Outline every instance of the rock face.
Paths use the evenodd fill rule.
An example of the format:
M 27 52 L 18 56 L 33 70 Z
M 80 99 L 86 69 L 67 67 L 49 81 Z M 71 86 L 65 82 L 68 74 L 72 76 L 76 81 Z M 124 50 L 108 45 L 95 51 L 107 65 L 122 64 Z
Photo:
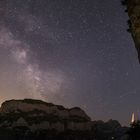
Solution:
M 127 9 L 129 17 L 130 17 L 130 21 L 128 21 L 130 27 L 130 31 L 134 40 L 136 48 L 138 52 L 139 62 L 140 60 L 140 0 L 124 0 L 124 4 L 125 4 L 127 5 Z
M 107 139 L 110 140 L 114 138 L 118 140 L 124 135 L 124 131 L 120 124 L 116 121 L 111 120 L 105 123 L 106 122 L 100 121 L 91 121 L 91 120 L 83 110 L 77 107 L 69 109 L 65 108 L 64 107 L 59 105 L 55 105 L 51 103 L 47 103 L 39 100 L 25 99 L 23 100 L 13 100 L 7 101 L 3 103 L 0 109 L 0 139 L 5 140 L 41 140 L 92 140 L 96 139 L 97 140 L 103 140 Z
M 47 114 L 51 114 L 61 117 L 65 119 L 72 118 L 75 116 L 76 117 L 78 117 L 85 120 L 90 121 L 90 119 L 83 110 L 77 107 L 71 108 L 72 109 L 67 109 L 60 105 L 55 105 L 51 103 L 47 103 L 39 100 L 25 99 L 23 100 L 13 100 L 7 101 L 3 103 L 0 109 L 0 113 L 4 114 L 8 113 L 12 113 L 15 112 L 13 113 L 26 112 L 30 112 L 35 110 L 42 111 L 42 112 Z
M 1 122 L 0 123 L 1 126 L 13 127 L 22 126 L 26 126 L 32 131 L 34 131 L 42 129 L 51 130 L 53 129 L 58 131 L 71 130 L 78 130 L 83 131 L 92 129 L 91 128 L 90 123 L 90 119 L 83 110 L 77 107 L 69 109 L 64 108 L 64 107 L 59 105 L 55 105 L 51 103 L 47 103 L 39 100 L 25 99 L 23 100 L 12 100 L 4 102 L 1 107 L 0 110 L 1 117 L 3 121 Z M 7 123 L 4 122 L 8 121 L 7 122 Z M 8 116 L 8 120 L 7 118 Z M 5 121 L 4 119 L 5 117 Z

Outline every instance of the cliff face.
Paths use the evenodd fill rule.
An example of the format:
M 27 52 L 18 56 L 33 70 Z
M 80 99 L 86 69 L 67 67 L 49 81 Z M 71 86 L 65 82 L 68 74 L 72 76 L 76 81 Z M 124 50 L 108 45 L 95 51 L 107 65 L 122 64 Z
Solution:
M 129 23 L 130 29 L 130 31 L 134 40 L 136 48 L 138 53 L 139 60 L 140 62 L 140 0 L 126 0 L 124 1 L 127 6 L 128 16 L 129 14 L 130 19 Z
M 13 113 L 24 112 L 30 112 L 36 110 L 41 111 L 47 114 L 52 114 L 63 118 L 64 119 L 72 118 L 74 116 L 78 117 L 85 120 L 90 121 L 90 119 L 83 110 L 77 107 L 69 109 L 67 109 L 60 105 L 55 105 L 51 103 L 47 103 L 39 100 L 25 99 L 23 100 L 13 100 L 7 101 L 3 103 L 0 109 L 0 113 L 8 113 L 15 112 Z
M 110 140 L 113 138 L 119 140 L 124 133 L 123 129 L 120 124 L 116 121 L 111 120 L 105 123 L 102 121 L 91 121 L 91 120 L 83 110 L 77 107 L 69 109 L 59 105 L 55 105 L 51 103 L 47 103 L 39 100 L 25 99 L 23 100 L 13 100 L 7 101 L 3 103 L 0 109 L 0 139 L 5 140 L 41 140 L 91 140 L 95 139 L 99 140 L 103 140 L 107 139 Z
M 12 128 L 20 126 L 24 126 L 28 127 L 31 131 L 34 131 L 42 129 L 51 130 L 53 129 L 58 131 L 73 130 L 78 130 L 82 131 L 89 130 L 91 129 L 90 120 L 90 119 L 83 110 L 77 107 L 69 109 L 64 108 L 64 107 L 59 105 L 55 105 L 51 103 L 47 103 L 39 100 L 23 99 L 25 100 L 13 100 L 7 101 L 3 103 L 0 109 L 1 118 L 0 125 L 1 127 L 5 126 L 4 127 Z

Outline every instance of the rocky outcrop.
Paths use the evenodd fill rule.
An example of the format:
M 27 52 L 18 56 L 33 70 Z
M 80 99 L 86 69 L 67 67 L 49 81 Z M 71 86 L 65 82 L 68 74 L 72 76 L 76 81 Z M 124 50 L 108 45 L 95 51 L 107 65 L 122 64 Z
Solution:
M 121 125 L 115 120 L 111 120 L 107 122 L 99 121 L 91 121 L 91 120 L 85 112 L 81 109 L 77 107 L 69 109 L 59 105 L 55 105 L 51 103 L 47 103 L 39 100 L 25 99 L 23 100 L 13 100 L 7 101 L 3 103 L 0 109 L 0 139 L 7 140 L 42 140 L 60 140 L 58 139 L 65 140 L 92 140 L 94 139 L 99 140 L 103 140 L 107 139 L 109 140 L 113 139 L 120 140 L 120 139 L 125 134 L 126 130 L 125 128 L 121 127 Z
M 129 27 L 130 29 L 129 30 L 131 33 L 134 40 L 136 49 L 137 49 L 139 60 L 140 62 L 140 0 L 123 0 L 123 5 L 124 3 L 127 7 L 127 10 L 125 11 L 127 11 L 130 18 L 129 22 L 128 20 Z
M 62 131 L 69 130 L 74 130 L 72 131 L 78 130 L 82 131 L 89 130 L 91 129 L 90 120 L 90 119 L 83 110 L 77 107 L 69 109 L 64 108 L 64 107 L 59 105 L 55 105 L 51 103 L 47 103 L 39 100 L 25 99 L 23 100 L 13 100 L 7 101 L 3 103 L 0 109 L 1 119 L 0 126 L 8 127 L 11 128 L 20 126 L 24 126 L 28 127 L 31 131 L 36 131 L 41 129 L 52 130 Z
M 69 109 L 67 109 L 60 105 L 55 105 L 51 103 L 47 103 L 39 100 L 25 99 L 23 100 L 13 100 L 7 101 L 3 103 L 0 109 L 0 113 L 4 114 L 7 113 L 12 113 L 10 112 L 14 113 L 25 112 L 30 112 L 36 110 L 40 111 L 44 113 L 56 115 L 65 119 L 75 117 L 73 116 L 81 118 L 85 120 L 90 121 L 90 119 L 83 110 L 77 107 Z

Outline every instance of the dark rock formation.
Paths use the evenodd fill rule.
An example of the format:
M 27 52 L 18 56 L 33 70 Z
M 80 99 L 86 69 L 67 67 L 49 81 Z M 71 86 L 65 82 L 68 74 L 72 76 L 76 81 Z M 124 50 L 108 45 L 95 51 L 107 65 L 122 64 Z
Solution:
M 124 0 L 122 3 L 127 6 L 127 10 L 125 11 L 127 11 L 130 18 L 130 20 L 128 22 L 129 26 L 129 30 L 131 33 L 134 40 L 136 49 L 137 49 L 139 60 L 140 62 L 140 0 Z
M 39 100 L 25 99 L 23 100 L 13 100 L 7 101 L 3 103 L 0 109 L 1 116 L 0 126 L 4 126 L 6 127 L 13 128 L 19 126 L 24 126 L 28 127 L 31 131 L 36 131 L 40 129 L 45 129 L 50 130 L 54 129 L 58 131 L 71 130 L 78 130 L 82 131 L 89 130 L 91 129 L 90 124 L 90 119 L 83 110 L 77 107 L 69 109 L 64 108 L 64 107 L 59 105 L 55 105 L 51 103 L 47 103 Z
M 92 139 L 91 126 L 91 121 L 90 119 L 83 110 L 77 107 L 69 109 L 65 108 L 64 107 L 59 105 L 55 105 L 51 103 L 47 103 L 39 100 L 25 99 L 23 100 L 13 100 L 7 101 L 3 103 L 0 109 L 0 139 L 7 140 L 11 139 L 16 140 L 20 140 L 24 139 L 25 140 L 35 140 L 39 139 L 44 140 L 55 140 L 59 139 L 63 140 L 67 139 L 68 140 L 90 140 Z
M 111 120 L 107 122 L 99 121 L 91 121 L 91 120 L 83 110 L 77 107 L 69 109 L 59 105 L 55 105 L 51 103 L 47 103 L 39 100 L 25 99 L 23 100 L 13 100 L 7 101 L 3 103 L 0 109 L 0 139 L 5 140 L 96 140 L 109 140 L 113 139 L 120 140 L 120 139 L 124 134 L 126 130 L 125 128 L 121 127 L 121 125 L 117 122 L 119 121 Z
M 98 121 L 93 121 L 92 124 L 92 129 L 95 135 L 95 139 L 100 140 L 121 140 L 121 139 L 127 131 L 129 129 L 126 127 L 122 127 L 118 121 L 114 120 L 109 120 L 108 122 Z

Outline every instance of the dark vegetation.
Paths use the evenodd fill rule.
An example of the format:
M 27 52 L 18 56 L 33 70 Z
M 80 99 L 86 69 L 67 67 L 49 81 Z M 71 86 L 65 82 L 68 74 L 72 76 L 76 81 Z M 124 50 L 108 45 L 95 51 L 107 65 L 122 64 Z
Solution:
M 128 132 L 127 133 L 130 137 L 131 140 L 140 140 L 140 121 L 138 121 L 140 120 L 136 121 L 132 124 L 131 125 L 131 126 Z
M 126 134 L 128 135 L 128 139 L 126 140 L 140 140 L 140 121 L 136 121 L 133 125 L 132 123 L 130 128 L 122 128 L 118 122 L 116 121 L 111 120 L 105 123 L 101 121 L 92 122 L 94 123 L 93 127 L 91 131 L 75 131 L 67 130 L 63 132 L 58 132 L 55 130 L 42 130 L 34 132 L 30 132 L 28 128 L 24 127 L 18 127 L 10 131 L 9 129 L 8 131 L 8 135 L 6 136 L 13 136 L 11 137 L 16 138 L 15 140 L 54 140 L 113 140 L 111 139 L 117 140 L 121 140 L 121 137 Z M 7 130 L 6 130 L 2 132 L 2 134 L 6 133 Z
M 13 128 L 2 126 L 4 127 L 0 127 L 0 140 L 2 139 L 3 140 L 110 140 L 113 138 L 117 140 L 120 140 L 121 136 L 126 132 L 126 129 L 123 129 L 119 123 L 117 122 L 119 121 L 111 120 L 107 121 L 109 122 L 97 121 L 91 122 L 92 127 L 91 130 L 85 131 L 81 131 L 75 130 L 77 131 L 67 130 L 62 131 L 64 132 L 59 132 L 54 129 L 50 130 L 43 130 L 43 129 L 32 132 L 28 127 L 24 126 L 13 127 Z M 26 117 L 25 119 L 28 123 L 30 125 L 43 122 L 45 120 L 49 121 L 50 123 L 56 121 L 62 121 L 66 126 L 67 124 L 67 120 L 60 120 L 60 118 L 56 117 L 56 118 L 52 116 L 48 117 L 37 117 L 29 118 L 24 114 L 23 116 L 21 117 Z M 7 114 L 7 116 L 0 116 L 1 122 L 9 120 L 10 121 L 16 120 L 19 116 L 19 114 Z
M 132 29 L 132 24 L 129 18 L 127 21 L 128 29 L 127 30 L 130 34 Z M 126 7 L 127 8 L 123 11 L 128 12 L 127 5 L 128 0 L 122 0 L 121 3 L 122 5 Z
M 91 133 L 88 132 L 90 131 L 83 131 L 85 132 L 79 131 L 72 131 L 68 130 L 64 132 L 60 132 L 58 133 L 57 131 L 53 130 L 43 130 L 35 132 L 33 132 L 29 131 L 26 127 L 22 127 L 20 128 L 15 128 L 11 130 L 12 129 L 0 129 L 0 139 L 3 140 L 93 140 L 93 137 Z
M 65 119 L 53 114 L 48 114 L 40 110 L 33 110 L 35 111 L 26 112 L 22 112 L 22 111 L 19 113 L 9 113 L 4 115 L 0 115 L 0 123 L 7 121 L 9 123 L 11 123 L 18 120 L 21 117 L 25 119 L 29 125 L 36 124 L 40 123 L 44 121 L 49 121 L 51 123 L 59 122 L 63 123 L 70 122 L 85 122 L 89 121 L 87 120 L 86 119 L 82 117 L 72 116 L 69 118 Z M 37 115 L 34 115 L 35 114 Z

